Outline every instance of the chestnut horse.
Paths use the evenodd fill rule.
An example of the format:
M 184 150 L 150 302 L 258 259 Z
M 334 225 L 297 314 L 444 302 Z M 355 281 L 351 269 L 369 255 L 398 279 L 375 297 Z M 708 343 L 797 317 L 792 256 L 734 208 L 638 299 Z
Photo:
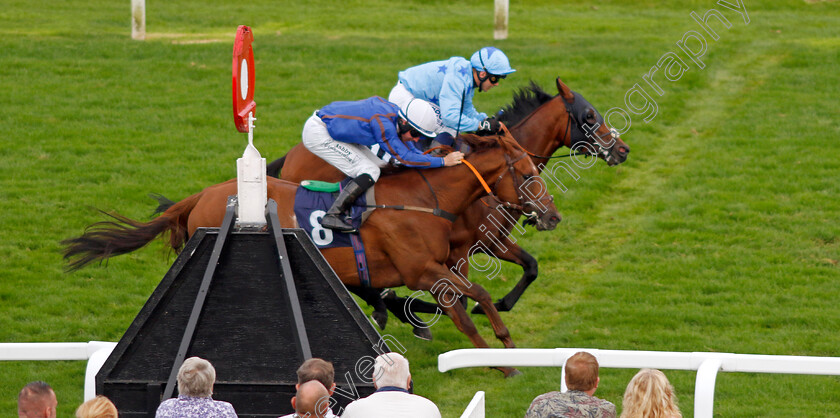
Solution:
M 505 108 L 498 118 L 510 127 L 511 134 L 534 159 L 540 171 L 545 168 L 554 152 L 564 146 L 585 155 L 597 156 L 611 166 L 624 162 L 630 150 L 629 146 L 608 126 L 595 108 L 581 95 L 570 90 L 558 77 L 555 82 L 559 93 L 554 97 L 532 82 L 530 86 L 519 90 L 515 96 L 513 104 Z M 512 228 L 518 227 L 512 220 L 519 218 L 521 212 L 511 211 L 506 215 L 489 206 L 489 202 L 476 202 L 457 219 L 450 238 L 450 253 L 447 265 L 455 268 L 466 278 L 469 271 L 468 255 L 473 248 L 488 255 L 520 265 L 523 269 L 523 275 L 511 291 L 495 303 L 497 311 L 509 311 L 538 275 L 538 265 L 536 259 L 519 246 L 510 235 Z M 297 144 L 285 156 L 267 165 L 267 174 L 297 182 L 308 179 L 328 181 L 341 181 L 345 175 L 308 151 L 302 144 Z M 405 300 L 401 298 L 390 298 L 388 308 L 405 323 Z M 383 310 L 378 291 L 365 293 L 360 289 L 351 289 L 378 310 Z M 437 308 L 419 303 L 411 304 L 414 312 L 433 312 Z M 374 312 L 375 321 L 384 329 L 387 314 Z M 413 321 L 416 336 L 423 332 L 417 328 L 417 322 Z M 483 310 L 478 304 L 472 311 L 480 314 Z M 537 229 L 547 229 L 537 221 Z M 561 166 L 571 167 L 564 163 L 554 163 Z M 491 218 L 499 222 L 487 222 Z
M 396 210 L 395 206 L 434 208 L 456 215 L 460 214 L 491 189 L 483 178 L 489 179 L 497 203 L 520 210 L 541 210 L 540 222 L 551 223 L 550 219 L 559 217 L 536 167 L 526 153 L 507 133 L 497 137 L 464 136 L 464 140 L 475 150 L 464 158 L 475 168 L 475 175 L 467 163 L 451 167 L 426 170 L 406 170 L 380 179 L 376 185 L 377 204 L 387 207 L 374 210 L 359 231 L 365 245 L 371 284 L 377 288 L 405 287 L 417 291 L 429 291 L 443 310 L 476 347 L 488 347 L 461 303 L 454 303 L 461 295 L 473 299 L 485 310 L 496 337 L 507 347 L 515 347 L 510 334 L 492 303 L 491 295 L 481 286 L 458 276 L 446 267 L 453 222 L 443 217 L 420 211 Z M 62 241 L 65 246 L 64 256 L 70 263 L 70 269 L 80 268 L 88 263 L 136 250 L 161 234 L 170 233 L 170 245 L 177 250 L 182 248 L 187 234 L 191 235 L 199 227 L 217 227 L 221 225 L 228 196 L 236 194 L 236 179 L 210 187 L 173 205 L 159 216 L 146 224 L 113 214 L 116 221 L 100 222 L 90 226 L 82 236 Z M 298 227 L 292 209 L 298 184 L 269 177 L 267 196 L 277 202 L 280 225 L 287 228 Z M 354 286 L 361 286 L 352 248 L 330 248 L 321 251 L 343 283 Z M 507 376 L 518 372 L 511 368 L 500 368 Z

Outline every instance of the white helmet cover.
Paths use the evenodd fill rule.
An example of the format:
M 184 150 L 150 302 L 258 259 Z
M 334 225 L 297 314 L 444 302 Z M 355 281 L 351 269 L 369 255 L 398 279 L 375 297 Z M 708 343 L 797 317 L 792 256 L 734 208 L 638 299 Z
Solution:
M 437 105 L 420 99 L 414 98 L 409 101 L 399 112 L 399 116 L 408 122 L 414 128 L 427 137 L 435 137 L 443 128 L 440 109 Z

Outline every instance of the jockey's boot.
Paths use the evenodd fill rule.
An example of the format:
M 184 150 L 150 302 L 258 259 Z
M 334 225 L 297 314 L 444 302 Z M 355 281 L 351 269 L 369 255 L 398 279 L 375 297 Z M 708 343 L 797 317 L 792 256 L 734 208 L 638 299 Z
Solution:
M 346 221 L 344 212 L 352 206 L 353 202 L 375 183 L 372 177 L 368 174 L 362 174 L 354 179 L 346 185 L 334 202 L 321 221 L 322 227 L 346 233 L 351 233 L 356 231 L 354 227 Z

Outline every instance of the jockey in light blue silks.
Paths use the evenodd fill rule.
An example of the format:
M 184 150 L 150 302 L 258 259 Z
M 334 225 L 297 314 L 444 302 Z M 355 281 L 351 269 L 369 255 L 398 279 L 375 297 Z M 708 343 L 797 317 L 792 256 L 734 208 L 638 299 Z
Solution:
M 469 61 L 462 57 L 453 57 L 447 60 L 430 62 L 406 69 L 398 74 L 399 81 L 390 93 L 388 100 L 398 105 L 405 103 L 412 99 L 417 98 L 439 105 L 445 132 L 451 135 L 462 132 L 474 132 L 481 134 L 492 134 L 498 132 L 500 127 L 499 122 L 476 110 L 472 101 L 476 88 L 480 91 L 486 91 L 498 85 L 499 81 L 515 71 L 510 65 L 508 58 L 502 51 L 494 47 L 485 47 L 474 53 Z
M 354 201 L 376 182 L 380 174 L 380 166 L 387 164 L 372 151 L 370 147 L 377 147 L 389 154 L 401 165 L 414 168 L 432 168 L 459 164 L 464 155 L 460 152 L 453 152 L 441 158 L 424 154 L 413 145 L 421 136 L 434 137 L 441 124 L 439 112 L 433 104 L 420 100 L 410 100 L 401 107 L 375 96 L 361 101 L 336 101 L 318 110 L 306 121 L 302 133 L 302 142 L 307 149 L 353 179 L 346 186 L 321 221 L 322 227 L 345 232 L 355 232 L 354 228 L 346 221 L 344 213 Z

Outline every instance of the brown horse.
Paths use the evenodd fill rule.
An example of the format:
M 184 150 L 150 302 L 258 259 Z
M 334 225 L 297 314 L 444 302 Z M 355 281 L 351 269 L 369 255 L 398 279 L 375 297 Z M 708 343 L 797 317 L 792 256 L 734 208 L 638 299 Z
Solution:
M 534 159 L 540 171 L 548 166 L 551 171 L 572 166 L 561 162 L 548 164 L 553 153 L 564 146 L 583 154 L 596 156 L 604 160 L 611 166 L 625 162 L 631 148 L 608 127 L 599 113 L 583 96 L 571 90 L 557 77 L 556 84 L 559 94 L 553 97 L 532 82 L 530 86 L 517 92 L 513 104 L 504 109 L 499 118 L 509 126 L 511 134 Z M 465 278 L 469 271 L 468 257 L 471 249 L 520 265 L 523 269 L 523 276 L 511 291 L 495 303 L 497 311 L 509 311 L 538 275 L 538 265 L 536 259 L 519 246 L 510 236 L 512 228 L 517 227 L 515 221 L 521 214 L 509 210 L 507 217 L 489 204 L 476 202 L 457 220 L 450 237 L 450 255 L 446 265 L 457 268 Z M 307 150 L 302 144 L 298 144 L 283 157 L 267 165 L 267 174 L 297 182 L 307 179 L 339 181 L 345 177 L 342 173 Z M 405 300 L 390 298 L 388 308 L 405 323 Z M 353 290 L 373 306 L 377 306 L 378 291 L 365 295 L 358 289 Z M 435 308 L 415 302 L 412 306 L 416 312 L 434 312 Z M 384 329 L 385 321 L 380 312 L 377 322 Z M 536 229 L 550 229 L 538 221 Z M 481 306 L 476 306 L 473 312 L 482 313 Z M 488 222 L 489 218 L 499 222 Z
M 478 302 L 486 313 L 496 336 L 506 347 L 515 347 L 510 334 L 494 307 L 489 293 L 482 287 L 457 276 L 446 267 L 453 223 L 443 217 L 420 211 L 403 211 L 388 208 L 375 210 L 359 231 L 365 244 L 372 287 L 383 288 L 405 286 L 414 291 L 429 291 L 458 329 L 469 337 L 475 347 L 488 347 L 461 304 L 452 302 L 462 295 Z M 500 204 L 521 210 L 536 208 L 545 212 L 540 218 L 558 217 L 552 198 L 545 193 L 546 187 L 532 161 L 525 152 L 509 135 L 496 137 L 465 136 L 464 140 L 475 150 L 465 157 L 475 168 L 477 175 L 465 164 L 452 167 L 420 171 L 408 170 L 382 178 L 376 183 L 377 204 L 388 206 L 400 205 L 439 209 L 457 216 L 486 193 L 487 185 L 482 178 L 489 179 L 495 193 L 493 197 Z M 65 258 L 69 260 L 71 270 L 91 262 L 138 249 L 159 235 L 169 231 L 172 248 L 179 249 L 183 246 L 186 234 L 191 234 L 199 227 L 221 226 L 228 196 L 236 193 L 236 179 L 208 188 L 173 205 L 158 217 L 147 223 L 140 223 L 118 215 L 111 215 L 117 220 L 93 224 L 81 237 L 65 240 Z M 279 220 L 283 227 L 297 227 L 292 205 L 298 184 L 269 177 L 268 197 L 277 201 Z M 321 251 L 344 284 L 357 286 L 361 285 L 355 265 L 353 251 L 349 248 L 332 248 Z M 511 368 L 501 368 L 506 376 L 517 372 Z

